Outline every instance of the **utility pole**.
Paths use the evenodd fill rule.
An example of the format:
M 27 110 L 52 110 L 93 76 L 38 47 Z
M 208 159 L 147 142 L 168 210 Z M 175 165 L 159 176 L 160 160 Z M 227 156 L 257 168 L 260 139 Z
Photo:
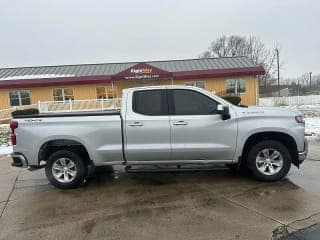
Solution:
M 278 82 L 278 95 L 280 98 L 280 71 L 279 56 L 279 50 L 277 48 L 275 49 L 277 56 L 277 68 L 278 80 L 277 78 Z
M 309 79 L 310 89 L 312 85 L 312 72 L 309 72 Z
M 299 100 L 300 96 L 300 81 L 298 78 L 298 94 L 297 101 L 297 105 L 299 105 L 300 101 L 299 102 L 300 98 Z

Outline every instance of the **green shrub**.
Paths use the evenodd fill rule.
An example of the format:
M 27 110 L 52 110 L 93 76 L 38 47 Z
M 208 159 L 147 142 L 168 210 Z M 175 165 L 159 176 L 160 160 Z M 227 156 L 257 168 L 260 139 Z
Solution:
M 238 96 L 222 96 L 223 99 L 235 105 L 237 105 L 241 102 L 241 98 Z
M 39 110 L 38 109 L 30 108 L 31 109 L 18 110 L 14 111 L 11 113 L 13 117 L 17 116 L 26 115 L 34 115 L 39 114 Z

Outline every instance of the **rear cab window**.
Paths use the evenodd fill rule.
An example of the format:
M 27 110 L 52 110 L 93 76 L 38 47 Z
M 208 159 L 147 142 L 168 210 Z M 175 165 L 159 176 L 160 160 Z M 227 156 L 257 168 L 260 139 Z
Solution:
M 168 115 L 168 110 L 167 91 L 166 89 L 156 90 L 152 89 L 150 90 L 140 90 L 136 91 L 133 93 L 133 97 L 132 106 L 133 112 L 140 114 L 154 116 L 159 116 Z

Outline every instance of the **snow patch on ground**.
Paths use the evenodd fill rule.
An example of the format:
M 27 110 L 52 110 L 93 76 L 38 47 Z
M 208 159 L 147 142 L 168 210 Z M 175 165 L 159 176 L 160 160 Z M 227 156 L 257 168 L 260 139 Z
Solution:
M 0 156 L 7 155 L 8 155 L 13 152 L 12 146 L 7 146 L 1 145 L 0 148 Z
M 307 136 L 311 136 L 309 138 L 320 140 L 320 106 L 319 104 L 315 104 L 313 105 L 306 105 L 296 106 L 297 109 L 302 112 L 305 118 L 306 127 L 305 128 L 305 132 Z
M 305 125 L 306 123 L 305 130 L 305 134 L 311 138 L 318 140 L 320 140 L 320 118 L 305 118 Z
M 9 154 L 13 151 L 12 147 L 10 143 L 10 138 L 9 133 L 10 135 L 10 129 L 8 124 L 4 124 L 0 125 L 0 156 L 4 155 L 8 155 Z
M 306 95 L 304 96 L 298 96 L 278 97 L 272 97 L 260 98 L 259 101 L 259 105 L 262 106 L 285 106 L 310 105 L 315 105 L 320 104 L 320 95 Z

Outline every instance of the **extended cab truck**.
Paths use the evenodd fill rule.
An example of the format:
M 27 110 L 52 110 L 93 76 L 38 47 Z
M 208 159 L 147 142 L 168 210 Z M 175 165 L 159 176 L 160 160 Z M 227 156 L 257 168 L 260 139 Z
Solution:
M 304 137 L 304 122 L 300 113 L 292 110 L 281 108 L 249 107 L 236 106 L 200 88 L 180 86 L 163 86 L 159 87 L 147 87 L 127 89 L 123 91 L 121 111 L 112 111 L 48 114 L 15 117 L 11 123 L 11 136 L 13 145 L 12 166 L 36 168 L 40 166 L 40 162 L 45 161 L 45 169 L 47 177 L 52 184 L 60 188 L 72 188 L 81 184 L 86 178 L 92 166 L 125 165 L 128 171 L 134 171 L 142 167 L 146 170 L 159 169 L 166 170 L 190 168 L 215 164 L 226 164 L 230 166 L 246 166 L 257 179 L 267 181 L 273 181 L 283 178 L 288 172 L 292 164 L 298 166 L 306 158 L 307 150 L 307 143 Z

